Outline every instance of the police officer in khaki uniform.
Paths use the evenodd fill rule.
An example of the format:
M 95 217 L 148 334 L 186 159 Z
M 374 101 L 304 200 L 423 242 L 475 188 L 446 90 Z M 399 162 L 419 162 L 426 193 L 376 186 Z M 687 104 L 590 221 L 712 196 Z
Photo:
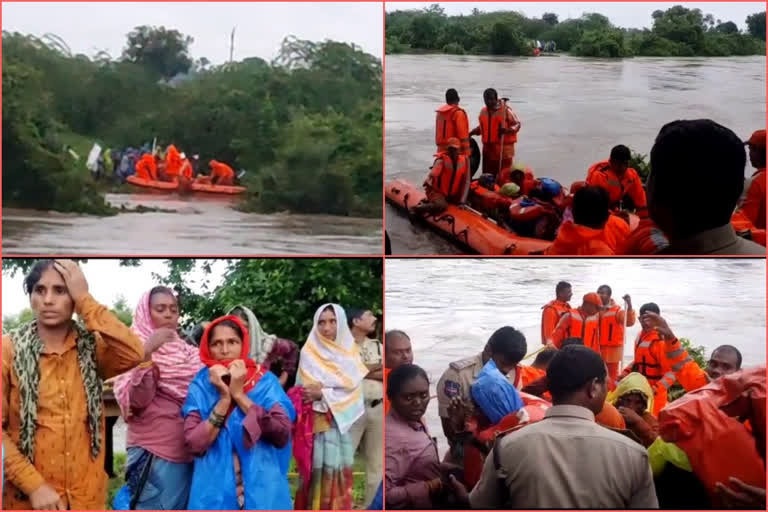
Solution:
M 470 414 L 474 407 L 470 394 L 470 388 L 480 372 L 491 356 L 490 345 L 486 343 L 483 352 L 474 356 L 450 363 L 448 368 L 441 377 L 437 386 L 437 392 L 438 408 L 444 432 L 450 446 L 450 450 L 446 455 L 446 462 L 460 463 L 455 455 L 457 440 L 450 418 L 449 407 L 453 398 L 457 396 L 461 398 L 465 408 Z M 512 370 L 507 376 L 509 381 L 519 389 L 522 387 L 521 379 L 517 378 L 519 372 Z

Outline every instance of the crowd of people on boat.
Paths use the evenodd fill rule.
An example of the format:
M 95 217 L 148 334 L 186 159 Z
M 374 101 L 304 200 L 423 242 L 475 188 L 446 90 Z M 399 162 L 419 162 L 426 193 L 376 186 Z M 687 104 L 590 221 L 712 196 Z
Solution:
M 555 286 L 555 299 L 542 306 L 541 347 L 527 355 L 530 345 L 522 332 L 508 325 L 495 330 L 479 353 L 451 363 L 437 382 L 436 396 L 443 433 L 450 447 L 442 457 L 424 418 L 431 399 L 429 374 L 414 360 L 411 339 L 405 331 L 389 330 L 385 336 L 386 417 L 385 498 L 387 509 L 542 509 L 765 508 L 765 404 L 766 367 L 743 368 L 740 349 L 728 344 L 716 347 L 702 369 L 670 327 L 658 303 L 644 303 L 636 314 L 629 295 L 617 303 L 608 284 L 583 295 L 580 306 L 571 307 L 572 286 L 564 281 Z M 630 364 L 621 369 L 626 328 L 639 320 L 641 328 Z M 677 383 L 685 394 L 671 402 L 669 394 Z M 520 363 L 536 354 L 531 365 Z
M 118 183 L 123 183 L 128 177 L 133 176 L 144 180 L 162 182 L 174 182 L 185 181 L 211 185 L 234 186 L 237 178 L 235 171 L 227 164 L 214 159 L 209 161 L 207 171 L 198 154 L 188 156 L 173 144 L 168 145 L 164 150 L 159 147 L 153 147 L 149 144 L 145 144 L 139 148 L 127 147 L 123 151 L 107 148 L 100 152 L 96 164 L 94 176 L 97 180 L 103 177 L 113 176 Z
M 252 309 L 240 304 L 227 314 L 201 323 L 191 343 L 178 336 L 181 303 L 173 290 L 159 285 L 144 293 L 136 306 L 130 328 L 92 296 L 81 268 L 70 260 L 42 260 L 35 263 L 23 282 L 34 317 L 2 338 L 3 509 L 70 510 L 104 510 L 107 504 L 104 383 L 110 382 L 122 417 L 127 425 L 125 482 L 111 505 L 116 509 L 175 510 L 349 510 L 353 508 L 353 463 L 358 448 L 365 467 L 364 506 L 381 509 L 383 458 L 383 376 L 381 343 L 370 337 L 376 332 L 377 318 L 369 309 L 346 309 L 331 303 L 318 306 L 304 346 L 265 332 Z M 289 483 L 289 467 L 293 461 L 298 480 L 294 494 Z
M 765 255 L 766 201 L 766 130 L 756 130 L 745 143 L 731 130 L 709 119 L 674 121 L 663 126 L 655 140 L 650 156 L 651 171 L 645 183 L 630 163 L 633 154 L 626 145 L 613 146 L 607 159 L 590 165 L 583 181 L 574 182 L 568 189 L 554 179 L 535 176 L 532 169 L 514 164 L 515 149 L 522 123 L 505 98 L 499 98 L 497 90 L 489 88 L 483 92 L 484 105 L 478 117 L 478 125 L 470 130 L 467 112 L 461 106 L 458 91 L 449 88 L 445 95 L 446 103 L 437 110 L 435 136 L 437 151 L 434 162 L 424 183 L 426 198 L 409 209 L 412 216 L 438 216 L 451 205 L 471 209 L 517 235 L 552 241 L 544 253 L 556 255 L 738 254 Z M 746 162 L 745 145 L 752 165 L 756 170 L 745 186 L 744 170 Z M 474 143 L 473 136 L 481 137 L 482 150 Z M 481 163 L 482 175 L 474 179 L 475 170 Z

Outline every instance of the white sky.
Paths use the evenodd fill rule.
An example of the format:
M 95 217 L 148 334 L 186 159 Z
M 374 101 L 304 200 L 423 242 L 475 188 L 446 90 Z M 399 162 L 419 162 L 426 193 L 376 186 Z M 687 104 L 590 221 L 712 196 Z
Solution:
M 139 267 L 121 267 L 116 259 L 90 259 L 85 263 L 80 263 L 89 285 L 89 291 L 96 300 L 107 307 L 112 307 L 120 295 L 126 299 L 129 308 L 133 310 L 144 292 L 159 284 L 152 276 L 153 272 L 163 276 L 167 275 L 165 261 L 160 259 L 145 259 Z M 2 275 L 2 316 L 14 315 L 29 307 L 29 301 L 22 288 L 24 275 L 18 271 L 13 278 Z M 209 288 L 213 289 L 221 280 L 225 266 L 223 261 L 216 261 L 213 265 Z M 189 287 L 196 291 L 200 291 L 200 279 L 203 275 L 201 271 L 196 271 L 190 277 Z
M 126 41 L 126 36 L 134 27 L 142 25 L 163 26 L 176 29 L 195 38 L 189 50 L 193 58 L 205 57 L 215 65 L 228 61 L 230 36 L 233 27 L 237 26 L 234 57 L 238 61 L 248 57 L 260 57 L 268 61 L 275 57 L 283 38 L 289 35 L 313 41 L 332 40 L 356 44 L 369 53 L 381 58 L 383 51 L 383 12 L 381 2 L 324 2 L 320 3 L 300 2 L 191 2 L 187 3 L 159 2 L 3 2 L 2 7 L 2 29 L 40 36 L 50 32 L 62 38 L 70 47 L 73 53 L 82 53 L 90 57 L 102 50 L 106 51 L 114 58 L 120 57 Z
M 766 10 L 766 2 L 449 2 L 440 4 L 448 15 L 469 14 L 475 8 L 488 12 L 503 10 L 519 11 L 530 17 L 539 17 L 546 12 L 553 12 L 558 14 L 560 21 L 570 18 L 577 18 L 586 12 L 596 12 L 607 16 L 614 25 L 626 28 L 650 28 L 652 24 L 651 13 L 658 9 L 665 10 L 681 4 L 689 8 L 700 8 L 704 14 L 712 14 L 717 19 L 734 22 L 742 29 L 746 28 L 745 20 L 748 15 Z M 436 2 L 387 2 L 386 11 L 425 8 Z

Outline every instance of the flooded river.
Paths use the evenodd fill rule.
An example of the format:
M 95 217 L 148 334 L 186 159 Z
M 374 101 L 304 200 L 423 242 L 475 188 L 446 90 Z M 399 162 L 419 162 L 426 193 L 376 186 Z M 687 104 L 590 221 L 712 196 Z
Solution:
M 394 56 L 386 58 L 386 179 L 401 178 L 418 183 L 423 181 L 434 154 L 434 112 L 444 101 L 444 91 L 450 87 L 456 88 L 469 115 L 471 128 L 477 124 L 484 88 L 496 88 L 522 120 L 522 127 L 516 149 L 516 161 L 530 165 L 539 176 L 553 177 L 566 185 L 584 178 L 590 164 L 607 157 L 613 145 L 624 144 L 643 154 L 649 153 L 655 137 L 665 123 L 678 119 L 710 118 L 730 128 L 745 139 L 755 130 L 765 126 L 766 108 L 766 57 L 692 58 L 640 58 L 613 60 L 567 57 L 509 58 L 466 56 Z M 414 227 L 391 207 L 386 206 L 387 228 L 394 254 L 458 253 L 452 244 L 418 226 Z
M 330 216 L 283 214 L 258 214 L 241 212 L 233 208 L 238 200 L 228 197 L 202 197 L 184 198 L 174 195 L 140 194 L 107 194 L 107 200 L 112 204 L 132 208 L 143 206 L 176 212 L 123 213 L 112 217 L 101 217 L 11 208 L 3 208 L 2 229 L 4 254 L 75 254 L 79 256 L 117 254 L 163 255 L 176 254 L 187 256 L 208 255 L 331 254 L 380 255 L 382 251 L 381 220 Z
M 526 334 L 529 354 L 541 347 L 540 332 L 541 307 L 554 298 L 556 282 L 567 280 L 573 285 L 572 306 L 579 305 L 581 296 L 603 284 L 611 285 L 615 299 L 629 293 L 636 311 L 643 303 L 656 302 L 677 336 L 690 339 L 694 345 L 706 346 L 708 356 L 712 349 L 723 344 L 732 344 L 741 350 L 745 367 L 766 363 L 765 261 L 712 259 L 683 260 L 669 259 L 576 260 L 546 259 L 431 259 L 387 259 L 386 264 L 386 329 L 403 329 L 411 338 L 414 350 L 414 362 L 425 368 L 431 378 L 433 394 L 438 380 L 449 363 L 481 352 L 489 336 L 499 327 L 509 324 Z M 432 434 L 440 439 L 442 453 L 447 449 L 437 411 L 437 400 L 432 400 L 426 415 Z M 632 361 L 633 342 L 640 329 L 639 322 L 627 330 L 625 360 Z

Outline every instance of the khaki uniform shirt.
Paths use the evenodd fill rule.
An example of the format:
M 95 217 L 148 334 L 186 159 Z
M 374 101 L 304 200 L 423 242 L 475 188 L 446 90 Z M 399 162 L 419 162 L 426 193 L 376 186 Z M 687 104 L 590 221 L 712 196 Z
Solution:
M 501 469 L 496 471 L 492 452 L 486 459 L 481 478 L 469 496 L 472 509 L 560 509 L 655 509 L 659 506 L 647 453 L 642 445 L 595 423 L 593 413 L 586 408 L 568 405 L 550 407 L 542 421 L 527 426 L 502 438 L 498 445 Z M 501 476 L 506 485 L 506 493 L 500 484 Z
M 477 377 L 483 367 L 482 358 L 482 353 L 474 356 L 450 363 L 449 368 L 444 372 L 437 385 L 437 395 L 439 414 L 440 418 L 449 418 L 448 407 L 452 398 L 456 396 L 462 397 L 465 402 L 471 406 L 472 402 L 470 392 L 470 387 Z M 508 375 L 508 380 L 514 384 L 516 371 L 512 370 Z

